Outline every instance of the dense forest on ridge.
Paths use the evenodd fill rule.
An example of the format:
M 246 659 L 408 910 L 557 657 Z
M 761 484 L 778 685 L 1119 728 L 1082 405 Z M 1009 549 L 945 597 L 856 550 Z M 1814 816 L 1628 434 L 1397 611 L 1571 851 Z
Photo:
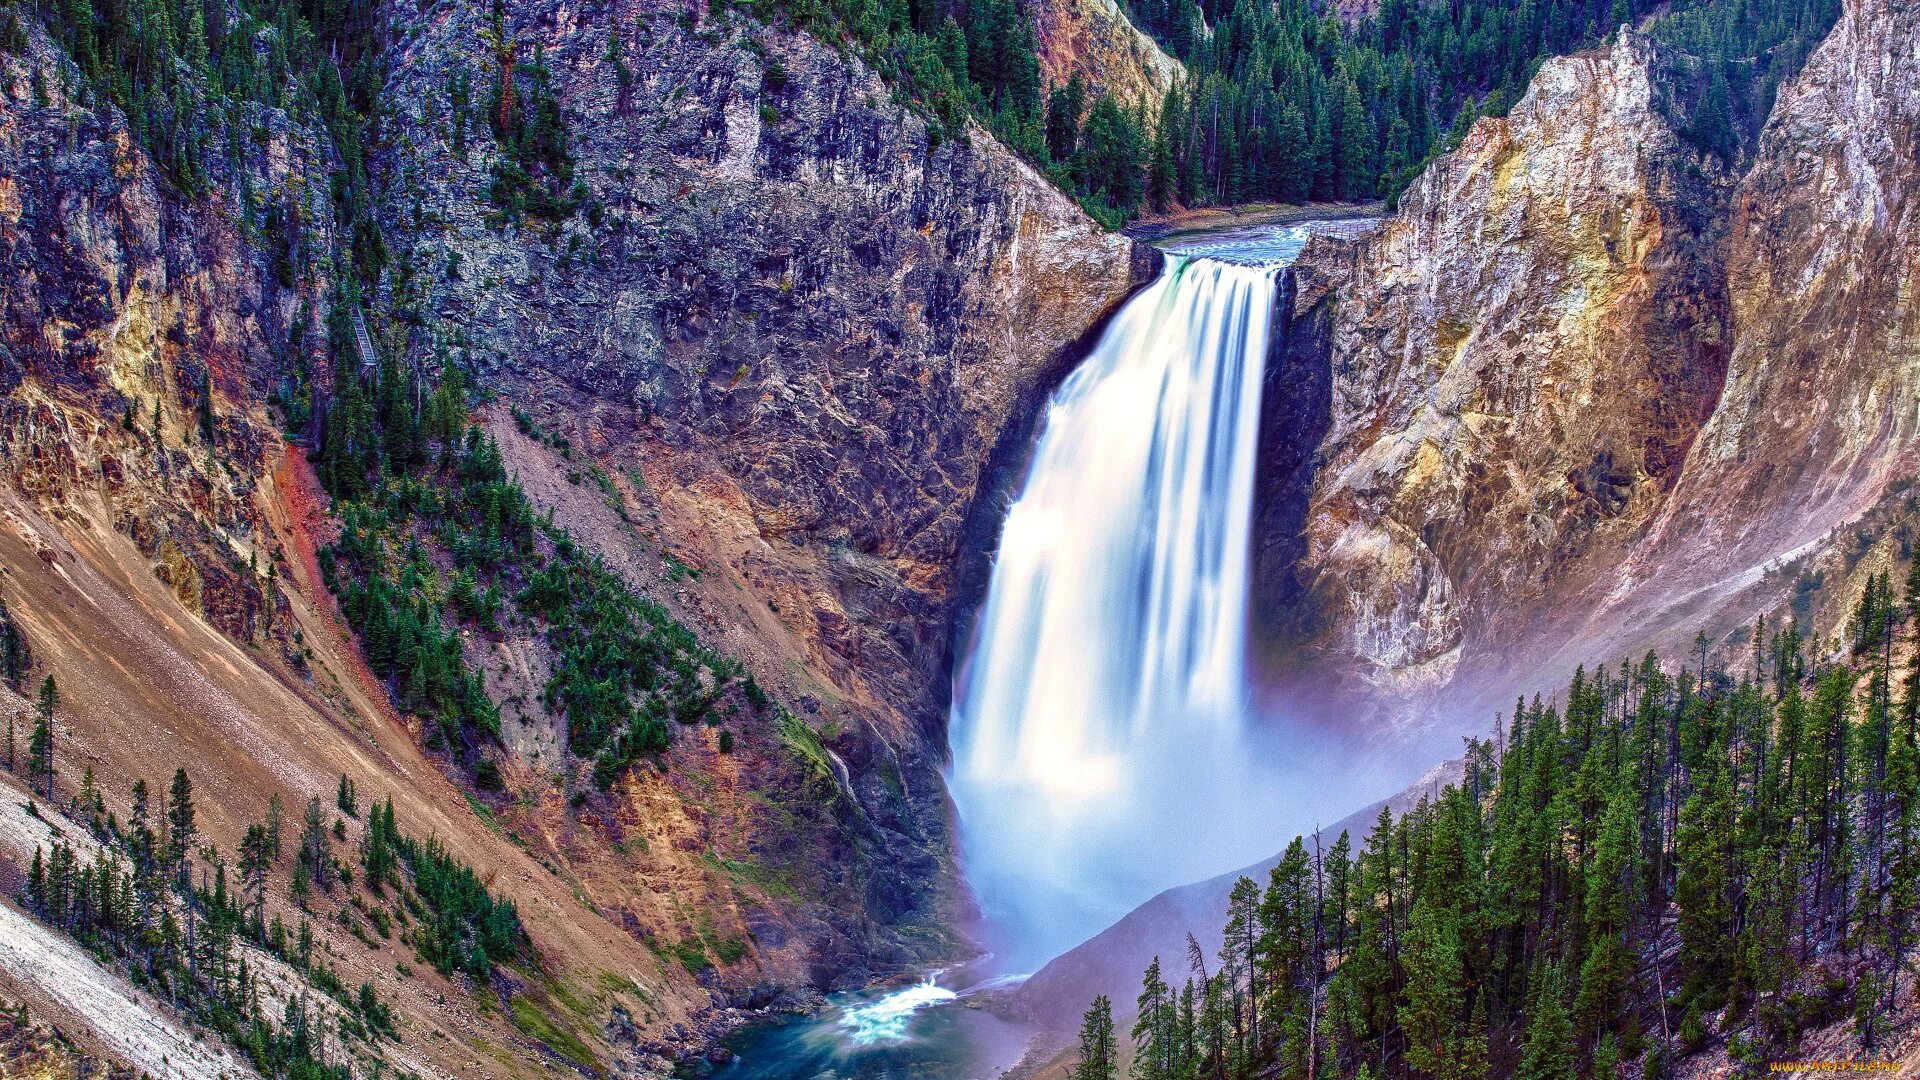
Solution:
M 1080 82 L 1043 86 L 1031 13 L 1013 0 L 740 0 L 741 10 L 856 49 L 935 120 L 935 141 L 958 136 L 967 118 L 976 117 L 1112 228 L 1144 211 L 1261 201 L 1364 200 L 1395 196 L 1433 155 L 1453 145 L 1477 116 L 1502 114 L 1518 98 L 1540 59 L 1588 48 L 1655 9 L 1647 0 L 1386 1 L 1350 20 L 1314 1 L 1130 0 L 1127 13 L 1187 66 L 1187 78 L 1157 102 L 1115 100 Z M 97 91 L 125 109 L 136 136 L 185 193 L 205 187 L 209 154 L 238 154 L 259 108 L 285 108 L 323 121 L 339 153 L 333 194 L 356 269 L 370 281 L 387 261 L 371 206 L 361 139 L 378 124 L 383 23 L 369 0 L 254 0 L 235 6 L 150 0 L 40 0 L 40 12 Z M 1681 53 L 1664 103 L 1694 143 L 1732 165 L 1765 118 L 1773 96 L 1838 16 L 1839 0 L 1681 0 L 1651 19 L 1650 34 Z M 493 5 L 489 40 L 497 61 L 490 70 L 461 73 L 447 88 L 448 119 L 458 145 L 488 129 L 504 152 L 493 168 L 491 193 L 506 217 L 564 218 L 589 205 L 567 153 L 564 111 L 553 96 L 542 56 L 518 50 L 504 0 Z M 267 206 L 257 227 L 296 245 L 301 224 L 290 208 Z M 630 75 L 618 23 L 610 29 L 607 56 L 617 71 Z M 21 24 L 8 14 L 0 36 L 17 37 Z

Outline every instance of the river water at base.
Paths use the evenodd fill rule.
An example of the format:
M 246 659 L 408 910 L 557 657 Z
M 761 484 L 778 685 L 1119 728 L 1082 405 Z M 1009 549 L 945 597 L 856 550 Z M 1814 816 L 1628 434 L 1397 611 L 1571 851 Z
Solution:
M 682 1073 L 726 1080 L 990 1080 L 1018 1061 L 1037 1030 L 1031 1025 L 1007 1020 L 982 1007 L 982 1000 L 942 986 L 932 976 L 908 986 L 833 995 L 822 1012 L 805 1016 L 778 1016 L 746 1025 L 723 1042 L 737 1057 L 728 1065 Z

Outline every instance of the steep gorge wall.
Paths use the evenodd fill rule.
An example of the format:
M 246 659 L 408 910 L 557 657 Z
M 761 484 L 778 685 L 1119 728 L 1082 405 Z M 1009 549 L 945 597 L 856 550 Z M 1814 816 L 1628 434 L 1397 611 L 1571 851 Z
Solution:
M 269 554 L 255 497 L 278 444 L 253 407 L 281 378 L 291 332 L 313 313 L 314 282 L 282 280 L 258 226 L 257 203 L 237 197 L 182 203 L 135 144 L 122 114 L 82 94 L 83 79 L 33 21 L 19 21 L 24 48 L 0 62 L 0 261 L 9 284 L 0 294 L 0 476 L 22 494 L 74 508 L 79 493 L 99 493 L 112 526 L 128 534 L 187 605 L 237 640 L 265 644 L 274 633 L 278 605 L 265 583 Z M 238 160 L 216 155 L 211 185 L 236 194 L 244 187 L 316 222 L 321 245 L 331 214 L 322 140 L 278 110 L 259 109 L 252 119 L 258 133 Z M 198 418 L 204 403 L 218 450 L 208 445 Z
M 1605 52 L 1548 61 L 1509 117 L 1478 122 L 1459 149 L 1437 160 L 1403 197 L 1398 213 L 1357 246 L 1317 240 L 1294 271 L 1303 305 L 1333 304 L 1330 316 L 1305 307 L 1298 319 L 1331 319 L 1322 337 L 1331 381 L 1329 417 L 1315 467 L 1295 576 L 1264 576 L 1269 608 L 1294 615 L 1268 639 L 1280 678 L 1331 679 L 1331 691 L 1416 697 L 1451 680 L 1470 649 L 1490 653 L 1530 632 L 1521 614 L 1580 578 L 1638 534 L 1676 481 L 1682 457 L 1717 393 L 1724 364 L 1725 296 L 1716 276 L 1717 213 L 1726 190 L 1653 107 L 1652 45 L 1631 34 Z
M 1629 34 L 1604 53 L 1548 61 L 1509 118 L 1478 122 L 1462 146 L 1427 169 L 1377 235 L 1355 245 L 1318 241 L 1297 266 L 1297 323 L 1334 298 L 1326 361 L 1333 385 L 1330 428 L 1317 454 L 1305 527 L 1265 538 L 1303 552 L 1263 577 L 1275 702 L 1307 713 L 1360 710 L 1368 730 L 1478 728 L 1518 690 L 1559 679 L 1576 664 L 1724 631 L 1781 601 L 1766 571 L 1867 509 L 1914 466 L 1913 274 L 1920 261 L 1913 220 L 1913 11 L 1852 1 L 1829 37 L 1780 97 L 1748 168 L 1734 176 L 1681 140 L 1654 102 L 1662 67 L 1655 46 Z
M 400 107 L 382 160 L 400 269 L 380 306 L 419 326 L 405 341 L 416 357 L 456 340 L 490 384 L 615 473 L 643 474 L 646 497 L 679 506 L 687 518 L 676 553 L 755 598 L 761 640 L 743 643 L 831 734 L 865 797 L 895 806 L 943 847 L 947 812 L 939 776 L 956 561 L 994 447 L 1072 363 L 1074 342 L 1152 271 L 1124 238 L 1104 234 L 1042 178 L 976 128 L 944 141 L 866 69 L 808 37 L 675 5 L 521 5 L 512 25 L 523 50 L 541 49 L 564 113 L 587 210 L 561 223 L 502 222 L 486 191 L 497 150 L 483 135 L 460 157 L 441 118 L 456 71 L 483 85 L 491 61 L 479 46 L 480 15 L 464 4 L 396 5 L 391 18 L 412 31 L 391 54 L 388 88 Z M 619 27 L 630 77 L 608 60 L 608 36 Z M 897 761 L 906 783 L 878 780 Z
M 345 634 L 313 560 L 334 529 L 312 476 L 264 403 L 292 377 L 298 347 L 324 379 L 333 156 L 323 134 L 274 109 L 247 116 L 256 136 L 198 197 L 173 191 L 30 19 L 30 56 L 0 56 L 0 251 L 16 283 L 1 296 L 0 539 L 10 566 L 0 593 L 69 693 L 60 784 L 73 789 L 82 762 L 116 778 L 187 766 L 207 794 L 207 830 L 228 848 L 276 790 L 294 807 L 347 771 L 367 794 L 396 792 L 404 828 L 437 834 L 520 904 L 552 981 L 507 988 L 595 1052 L 642 1070 L 700 1047 L 732 1012 L 856 982 L 961 949 L 946 927 L 963 914 L 940 766 L 951 628 L 964 598 L 957 564 L 1015 463 L 1007 432 L 1025 428 L 1101 319 L 1153 271 L 1152 253 L 1108 234 L 981 130 L 942 140 L 859 63 L 802 35 L 673 5 L 515 6 L 522 59 L 542 48 L 568 128 L 582 201 L 564 221 L 507 220 L 487 195 L 497 151 L 483 118 L 491 64 L 471 4 L 392 8 L 386 89 L 370 139 L 392 265 L 366 307 L 376 346 L 429 368 L 449 357 L 474 368 L 491 403 L 479 412 L 533 501 L 719 652 L 739 659 L 799 721 L 740 729 L 730 749 L 710 727 L 676 728 L 670 769 L 636 768 L 606 797 L 556 763 L 565 728 L 538 706 L 550 659 L 524 630 L 472 635 L 467 652 L 506 711 L 505 794 L 476 792 L 417 745 L 421 721 L 395 712 Z M 465 992 L 443 979 L 396 985 L 390 956 L 327 923 L 320 935 L 401 1009 L 403 1044 L 437 1066 L 520 1072 L 548 1053 L 517 1010 L 447 1027 L 432 997 Z M 473 78 L 464 157 L 450 146 L 452 71 Z M 267 222 L 269 205 L 297 211 L 298 253 Z M 627 40 L 626 76 L 607 57 L 616 20 Z M 199 433 L 204 375 L 216 438 Z M 88 624 L 97 610 L 117 611 L 113 636 Z M 721 959 L 696 978 L 686 948 Z
M 1724 390 L 1687 460 L 1681 483 L 1651 536 L 1607 596 L 1610 605 L 1640 605 L 1659 576 L 1685 587 L 1713 589 L 1823 538 L 1879 501 L 1891 483 L 1913 478 L 1920 459 L 1920 307 L 1914 298 L 1920 283 L 1920 14 L 1905 4 L 1850 0 L 1840 21 L 1795 82 L 1784 88 L 1755 156 L 1732 201 L 1726 257 L 1732 351 Z

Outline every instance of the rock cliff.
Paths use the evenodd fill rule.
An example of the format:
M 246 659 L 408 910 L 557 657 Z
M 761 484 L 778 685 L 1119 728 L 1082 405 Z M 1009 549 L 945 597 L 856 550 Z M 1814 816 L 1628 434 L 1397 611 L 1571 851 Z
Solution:
M 1354 245 L 1318 240 L 1294 269 L 1295 309 L 1292 371 L 1308 381 L 1322 362 L 1332 389 L 1293 428 L 1326 428 L 1307 469 L 1269 465 L 1264 498 L 1305 508 L 1267 528 L 1258 605 L 1276 706 L 1329 717 L 1359 696 L 1363 730 L 1406 723 L 1413 732 L 1480 727 L 1521 685 L 1558 679 L 1578 663 L 1731 631 L 1785 601 L 1781 564 L 1821 548 L 1829 535 L 1879 502 L 1916 467 L 1912 278 L 1920 258 L 1915 232 L 1913 45 L 1920 15 L 1881 3 L 1849 2 L 1829 37 L 1781 93 L 1749 163 L 1731 174 L 1681 140 L 1659 104 L 1667 65 L 1653 44 L 1627 33 L 1606 52 L 1548 61 L 1508 118 L 1479 121 L 1459 149 L 1433 162 L 1375 236 Z
M 388 270 L 364 304 L 373 349 L 428 370 L 451 361 L 477 372 L 486 404 L 478 413 L 533 503 L 719 654 L 738 659 L 795 719 L 727 731 L 676 727 L 671 768 L 632 770 L 604 797 L 567 771 L 563 727 L 539 705 L 552 657 L 523 626 L 470 639 L 466 654 L 503 708 L 502 792 L 485 792 L 420 746 L 423 723 L 396 711 L 343 628 L 314 556 L 336 531 L 301 449 L 288 445 L 268 398 L 304 387 L 324 397 L 331 272 L 346 262 L 332 235 L 335 147 L 298 109 L 256 108 L 198 196 L 174 191 L 30 15 L 17 18 L 26 44 L 0 54 L 0 249 L 13 283 L 0 299 L 0 600 L 64 688 L 59 785 L 76 789 L 83 765 L 117 779 L 189 766 L 206 799 L 205 834 L 230 851 L 273 792 L 295 807 L 347 772 L 369 796 L 395 792 L 408 831 L 433 832 L 520 905 L 542 963 L 529 984 L 494 987 L 513 1009 L 482 1010 L 455 980 L 394 978 L 394 957 L 329 914 L 318 934 L 347 979 L 369 978 L 397 1006 L 408 1068 L 525 1074 L 553 1054 L 588 1053 L 640 1073 L 704 1046 L 742 1008 L 796 1000 L 964 948 L 948 929 L 964 911 L 940 777 L 948 657 L 1025 430 L 1096 324 L 1153 270 L 1152 254 L 1106 232 L 977 127 L 954 138 L 927 124 L 858 61 L 797 32 L 673 5 L 516 5 L 509 32 L 524 62 L 542 69 L 564 127 L 571 177 L 537 213 L 510 212 L 493 195 L 504 155 L 489 128 L 482 11 L 444 3 L 391 8 L 378 117 L 367 133 Z M 453 106 L 455 72 L 476 88 L 466 109 Z M 468 1019 L 438 1020 L 440 994 Z
M 508 33 L 549 72 L 572 157 L 574 213 L 559 219 L 509 215 L 492 195 L 503 153 L 478 118 L 459 147 L 444 113 L 456 78 L 483 84 L 493 58 L 480 47 L 483 13 L 463 4 L 395 4 L 392 18 L 412 29 L 388 54 L 387 91 L 400 106 L 376 161 L 395 266 L 375 307 L 380 335 L 421 363 L 452 347 L 544 435 L 613 478 L 646 530 L 640 541 L 697 572 L 679 582 L 692 624 L 703 625 L 823 733 L 880 846 L 826 854 L 869 882 L 868 908 L 921 935 L 965 906 L 952 875 L 948 806 L 939 777 L 952 631 L 966 596 L 955 584 L 962 551 L 1011 460 L 1009 440 L 1077 357 L 1076 342 L 1152 270 L 1123 237 L 1105 234 L 1043 179 L 976 127 L 945 140 L 866 68 L 819 42 L 729 13 L 690 15 L 682 6 L 626 2 L 585 8 L 563 3 L 516 6 Z M 581 534 L 611 556 L 636 537 L 617 521 Z M 828 982 L 863 975 L 858 946 L 827 970 Z
M 77 93 L 82 80 L 34 22 L 20 20 L 21 49 L 0 59 L 0 258 L 10 285 L 0 296 L 0 475 L 14 491 L 76 514 L 95 509 L 127 535 L 187 606 L 239 641 L 267 645 L 279 612 L 266 580 L 269 553 L 255 497 L 278 446 L 255 406 L 279 380 L 290 333 L 312 318 L 313 283 L 281 279 L 252 201 L 236 197 L 187 202 L 175 198 L 135 143 L 122 114 Z M 321 140 L 282 111 L 262 109 L 253 118 L 259 136 L 237 157 L 216 162 L 215 183 L 237 194 L 241 181 L 285 194 L 283 207 L 319 223 L 332 221 Z
M 1893 482 L 1911 480 L 1920 464 L 1920 309 L 1914 300 L 1920 269 L 1920 11 L 1876 0 L 1849 0 L 1839 22 L 1796 80 L 1784 88 L 1730 207 L 1726 262 L 1731 353 L 1723 390 L 1686 460 L 1680 483 L 1646 540 L 1605 595 L 1600 614 L 1653 607 L 1662 592 L 1697 589 L 1701 606 L 1755 581 L 1761 569 L 1826 538 L 1881 500 Z
M 1509 117 L 1479 121 L 1459 148 L 1427 168 L 1379 231 L 1355 246 L 1320 240 L 1296 268 L 1296 335 L 1323 342 L 1331 385 L 1293 574 L 1274 566 L 1261 582 L 1263 610 L 1284 613 L 1267 640 L 1281 678 L 1334 671 L 1345 690 L 1418 700 L 1454 679 L 1464 659 L 1491 655 L 1532 633 L 1524 614 L 1588 577 L 1642 532 L 1676 482 L 1691 440 L 1712 407 L 1725 365 L 1725 288 L 1717 272 L 1725 182 L 1702 164 L 1653 105 L 1653 45 L 1629 34 L 1605 52 L 1547 61 Z
M 1112 94 L 1129 107 L 1143 107 L 1151 114 L 1157 114 L 1165 93 L 1183 76 L 1183 66 L 1130 22 L 1115 0 L 1037 0 L 1031 7 L 1043 83 L 1057 86 L 1079 73 L 1093 88 Z

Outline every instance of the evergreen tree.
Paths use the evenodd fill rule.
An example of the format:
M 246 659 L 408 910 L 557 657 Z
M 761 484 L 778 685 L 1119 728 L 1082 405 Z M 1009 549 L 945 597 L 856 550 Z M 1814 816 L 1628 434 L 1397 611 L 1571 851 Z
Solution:
M 1527 1020 L 1520 1064 L 1515 1074 L 1517 1080 L 1577 1080 L 1577 1050 L 1571 1018 L 1562 998 L 1562 980 L 1557 966 L 1549 965 L 1537 982 L 1538 989 Z
M 1137 1000 L 1136 1021 L 1131 1033 L 1135 1047 L 1133 1074 L 1135 1080 L 1179 1080 L 1183 1058 L 1179 1027 L 1178 1000 L 1163 978 L 1157 955 L 1144 973 L 1142 990 Z
M 1407 1039 L 1406 1057 L 1410 1066 L 1424 1074 L 1445 1080 L 1469 1080 L 1472 1075 L 1461 1070 L 1468 1055 L 1460 1044 L 1468 1036 L 1463 964 L 1457 930 L 1450 918 L 1417 901 L 1410 917 L 1404 957 L 1407 976 L 1404 1004 L 1398 1008 L 1398 1017 Z
M 27 772 L 30 780 L 39 780 L 43 785 L 44 796 L 51 805 L 55 800 L 55 711 L 60 703 L 60 695 L 52 674 L 44 678 L 37 695 L 36 723 L 29 740 Z
M 1117 1055 L 1110 1001 L 1104 994 L 1094 999 L 1084 1018 L 1080 1036 L 1079 1060 L 1072 1074 L 1075 1080 L 1117 1080 Z
M 306 880 L 323 891 L 330 889 L 333 876 L 333 861 L 331 853 L 331 840 L 325 825 L 320 799 L 317 795 L 310 799 L 306 809 L 298 856 L 299 866 L 304 871 Z
M 182 888 L 186 888 L 189 882 L 189 868 L 188 861 L 198 831 L 190 779 L 183 768 L 176 770 L 169 789 L 165 862 Z
M 0 680 L 17 692 L 23 692 L 26 678 L 32 667 L 31 649 L 24 631 L 19 625 L 4 601 L 0 598 Z
M 1078 150 L 1080 124 L 1086 108 L 1086 91 L 1084 83 L 1079 74 L 1075 72 L 1065 84 L 1054 88 L 1048 96 L 1046 127 L 1046 144 L 1050 159 L 1056 163 L 1067 162 Z

